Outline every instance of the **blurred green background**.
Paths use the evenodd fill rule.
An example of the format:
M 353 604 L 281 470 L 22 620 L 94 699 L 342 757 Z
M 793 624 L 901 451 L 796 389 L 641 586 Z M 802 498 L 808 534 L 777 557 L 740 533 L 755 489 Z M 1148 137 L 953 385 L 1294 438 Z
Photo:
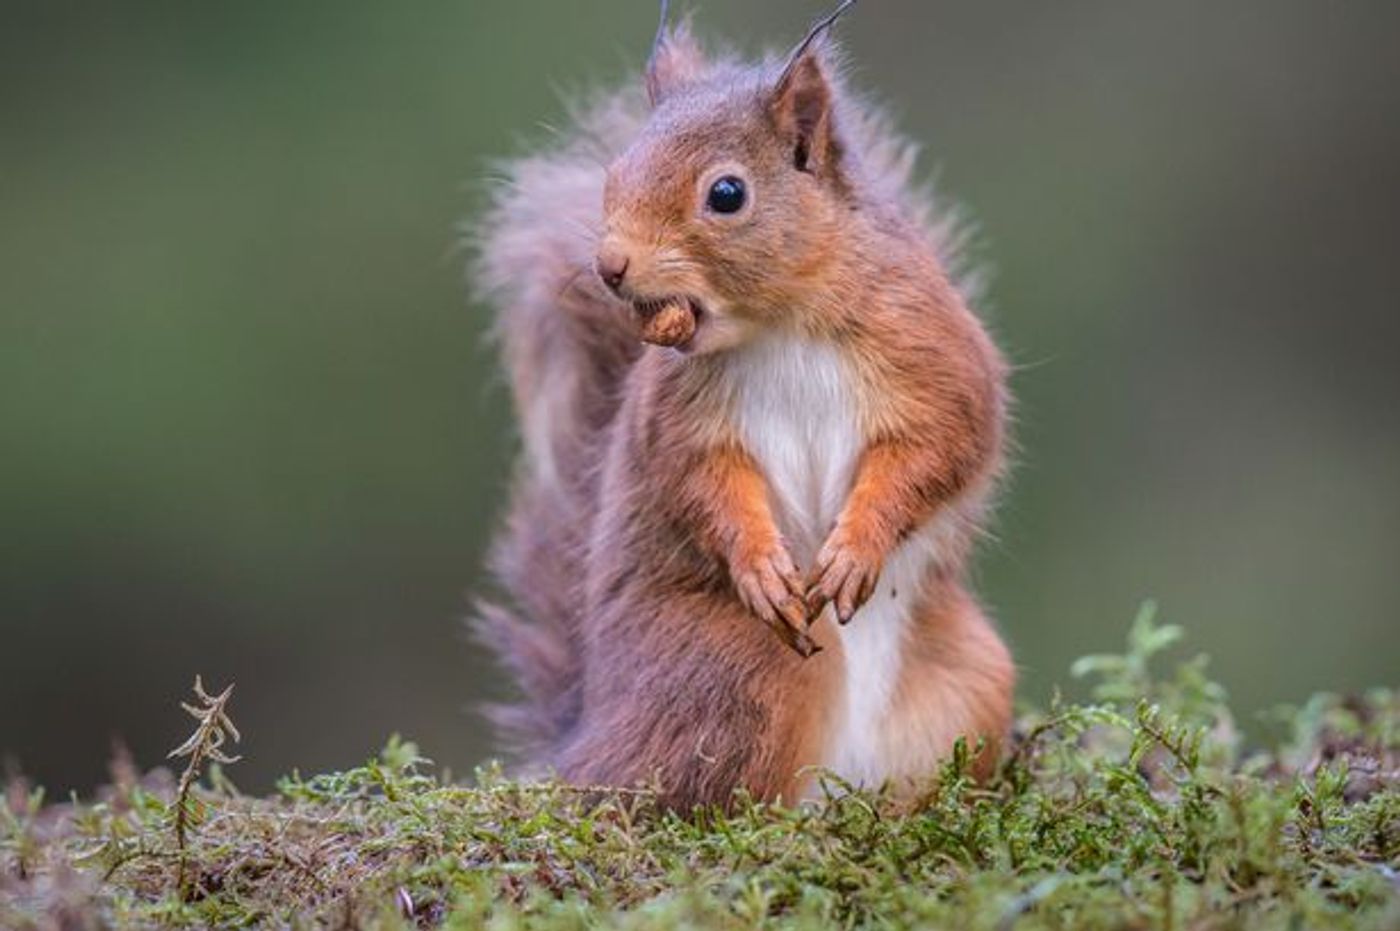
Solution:
M 508 689 L 460 627 L 506 487 L 514 437 L 496 360 L 483 341 L 486 312 L 465 302 L 457 225 L 479 205 L 488 157 L 521 151 L 563 120 L 559 91 L 634 77 L 655 23 L 650 1 L 346 3 L 4 3 L 0 60 L 0 751 L 58 792 L 102 780 L 110 739 L 120 736 L 147 765 L 178 741 L 188 722 L 175 705 L 197 671 L 213 686 L 233 680 L 247 758 L 229 773 L 247 788 L 265 788 L 277 773 L 355 764 L 398 729 L 460 772 L 490 753 L 489 737 L 468 705 Z M 978 579 L 1019 655 L 1027 698 L 1042 701 L 1076 655 L 1116 647 L 1141 598 L 1158 597 L 1166 619 L 1185 624 L 1245 712 L 1326 690 L 1398 683 L 1400 581 L 1400 73 L 1400 3 L 1299 0 L 1164 3 L 866 0 L 842 27 L 859 83 L 883 96 L 926 150 L 924 171 L 973 212 L 995 274 L 988 316 L 1018 364 L 1020 463 Z M 749 50 L 794 41 L 822 3 L 706 0 L 700 28 Z

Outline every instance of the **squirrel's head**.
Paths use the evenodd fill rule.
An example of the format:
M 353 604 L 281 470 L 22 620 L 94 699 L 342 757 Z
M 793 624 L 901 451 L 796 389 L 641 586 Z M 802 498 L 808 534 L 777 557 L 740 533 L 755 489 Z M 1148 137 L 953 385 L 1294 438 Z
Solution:
M 607 286 L 632 305 L 643 320 L 681 304 L 694 318 L 694 327 L 683 326 L 683 349 L 704 352 L 734 345 L 811 303 L 840 247 L 841 222 L 852 202 L 850 180 L 836 120 L 837 95 L 826 32 L 839 14 L 855 1 L 847 0 L 779 63 L 752 67 L 709 61 L 686 26 L 668 27 L 663 3 L 662 23 L 646 73 L 646 87 L 652 110 L 642 132 L 608 169 L 604 198 L 605 224 L 597 255 L 597 272 Z

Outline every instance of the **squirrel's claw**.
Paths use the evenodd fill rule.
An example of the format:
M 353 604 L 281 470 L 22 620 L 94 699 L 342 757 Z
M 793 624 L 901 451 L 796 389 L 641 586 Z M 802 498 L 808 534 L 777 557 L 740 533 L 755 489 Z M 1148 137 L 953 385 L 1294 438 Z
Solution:
M 828 603 L 834 603 L 837 620 L 843 625 L 849 622 L 862 605 L 871 597 L 877 584 L 881 568 L 879 560 L 859 547 L 839 540 L 831 540 L 824 546 L 814 566 L 805 597 L 809 625 L 814 622 Z
M 780 550 L 743 569 L 736 568 L 731 571 L 737 593 L 747 609 L 771 628 L 786 645 L 806 659 L 822 650 L 805 632 L 807 615 L 802 578 L 786 553 Z
M 778 620 L 768 623 L 770 627 L 785 644 L 805 659 L 810 658 L 820 652 L 822 648 L 803 631 L 790 625 L 782 620 Z

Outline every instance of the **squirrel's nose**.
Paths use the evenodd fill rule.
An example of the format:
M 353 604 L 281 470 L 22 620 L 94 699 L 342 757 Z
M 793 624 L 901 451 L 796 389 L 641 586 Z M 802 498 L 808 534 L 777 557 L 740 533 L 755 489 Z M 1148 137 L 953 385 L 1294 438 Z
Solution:
M 596 259 L 596 269 L 599 276 L 606 286 L 615 293 L 619 292 L 625 277 L 629 264 L 629 257 L 616 248 L 605 246 L 599 253 Z

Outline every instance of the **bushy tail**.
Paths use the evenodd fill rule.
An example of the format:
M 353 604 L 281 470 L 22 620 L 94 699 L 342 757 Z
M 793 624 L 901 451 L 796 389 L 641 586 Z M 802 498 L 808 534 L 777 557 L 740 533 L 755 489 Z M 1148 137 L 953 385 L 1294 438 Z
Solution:
M 476 226 L 475 284 L 478 296 L 496 307 L 496 334 L 509 378 L 523 442 L 509 514 L 493 549 L 491 567 L 511 605 L 483 604 L 474 627 L 518 680 L 524 699 L 520 705 L 488 708 L 491 718 L 514 745 L 539 760 L 569 728 L 578 714 L 580 675 L 578 632 L 583 580 L 583 548 L 592 518 L 602 439 L 615 408 L 621 381 L 639 351 L 625 319 L 626 308 L 601 287 L 592 271 L 601 222 L 605 165 L 637 131 L 641 121 L 641 100 L 619 94 L 576 114 L 573 134 L 556 150 L 505 163 L 489 208 Z

